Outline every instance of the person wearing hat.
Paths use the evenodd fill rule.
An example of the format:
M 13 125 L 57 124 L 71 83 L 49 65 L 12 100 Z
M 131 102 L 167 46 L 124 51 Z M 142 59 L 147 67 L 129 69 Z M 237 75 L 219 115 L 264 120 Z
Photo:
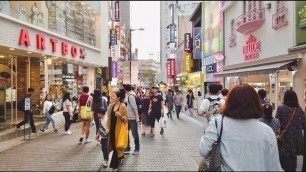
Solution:
M 158 88 L 157 86 L 153 86 L 152 88 L 152 92 L 153 94 L 150 98 L 150 103 L 148 112 L 150 124 L 151 124 L 151 137 L 153 137 L 155 136 L 154 132 L 155 124 L 155 119 L 157 119 L 158 123 L 160 119 L 164 114 L 164 110 L 163 101 L 164 101 L 162 96 L 158 94 Z M 161 127 L 160 134 L 162 134 L 164 133 L 164 129 L 162 128 Z
M 273 107 L 269 104 L 264 104 L 263 107 L 264 111 L 264 115 L 262 119 L 261 117 L 259 120 L 264 123 L 271 127 L 275 133 L 277 137 L 278 134 L 279 136 L 280 130 L 280 123 L 278 119 L 273 117 L 272 115 L 273 109 Z

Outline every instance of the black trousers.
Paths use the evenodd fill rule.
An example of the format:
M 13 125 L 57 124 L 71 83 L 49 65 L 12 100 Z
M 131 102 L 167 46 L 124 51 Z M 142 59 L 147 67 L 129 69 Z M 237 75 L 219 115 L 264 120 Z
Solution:
M 179 115 L 181 111 L 182 106 L 179 106 L 175 105 L 175 109 L 177 116 L 178 119 L 179 117 Z
M 112 158 L 110 164 L 110 168 L 117 169 L 119 164 L 119 160 L 117 151 L 116 148 L 113 152 Z
M 296 171 L 297 165 L 297 156 L 288 157 L 280 156 L 280 162 L 281 166 L 284 171 Z
M 21 127 L 19 126 L 25 125 L 28 121 L 29 120 L 30 120 L 30 124 L 32 132 L 35 133 L 36 131 L 36 129 L 33 118 L 33 114 L 29 111 L 24 111 L 24 120 L 17 124 L 16 127 L 19 128 Z
M 94 118 L 96 129 L 96 135 L 97 135 L 99 128 L 99 122 L 98 113 L 94 113 Z
M 63 114 L 65 118 L 65 131 L 67 132 L 70 128 L 71 123 L 70 116 L 68 112 L 63 112 Z

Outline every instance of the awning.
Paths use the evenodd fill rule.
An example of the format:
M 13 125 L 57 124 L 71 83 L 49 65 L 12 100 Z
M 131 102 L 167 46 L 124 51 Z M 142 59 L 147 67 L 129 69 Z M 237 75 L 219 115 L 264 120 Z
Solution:
M 292 61 L 280 62 L 271 64 L 267 64 L 258 66 L 254 66 L 250 67 L 237 69 L 229 70 L 218 73 L 214 73 L 214 76 L 216 77 L 220 77 L 239 76 L 253 75 L 264 74 L 269 74 L 274 73 L 278 70 L 280 69 L 284 69 L 289 65 L 297 62 L 294 60 Z

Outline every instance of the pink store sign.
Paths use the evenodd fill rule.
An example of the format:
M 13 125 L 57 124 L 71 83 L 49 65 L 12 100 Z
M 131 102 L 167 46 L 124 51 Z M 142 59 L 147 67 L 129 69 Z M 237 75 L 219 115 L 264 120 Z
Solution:
M 254 37 L 254 36 L 250 34 L 250 35 L 247 41 L 246 42 L 245 46 L 243 47 L 243 51 L 242 51 L 244 58 L 245 61 L 253 60 L 259 58 L 259 53 L 261 46 L 261 42 Z

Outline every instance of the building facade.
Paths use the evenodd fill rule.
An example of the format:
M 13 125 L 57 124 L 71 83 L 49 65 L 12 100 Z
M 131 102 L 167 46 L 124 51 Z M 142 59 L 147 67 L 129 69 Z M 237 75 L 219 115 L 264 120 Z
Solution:
M 24 116 L 17 111 L 17 102 L 23 98 L 26 92 L 27 88 L 31 87 L 35 89 L 33 96 L 34 103 L 39 104 L 41 108 L 46 94 L 50 93 L 57 104 L 61 105 L 61 97 L 64 90 L 70 91 L 73 97 L 81 94 L 82 90 L 82 86 L 89 86 L 91 92 L 95 89 L 98 84 L 100 76 L 96 68 L 107 66 L 107 61 L 102 59 L 107 59 L 108 55 L 108 43 L 104 40 L 108 40 L 108 34 L 100 34 L 107 29 L 108 16 L 103 16 L 108 9 L 107 2 L 85 2 L 43 1 L 3 1 L 3 7 L 0 12 L 0 63 L 2 70 L 9 74 L 0 80 L 1 91 L 0 123 L 13 124 L 19 121 Z
M 247 83 L 253 86 L 255 90 L 264 89 L 268 92 L 268 97 L 274 109 L 283 102 L 283 95 L 286 90 L 291 89 L 295 91 L 299 97 L 300 105 L 304 104 L 305 76 L 305 55 L 298 53 L 288 53 L 288 49 L 298 45 L 296 34 L 305 35 L 297 32 L 299 31 L 296 18 L 298 18 L 295 6 L 298 1 L 220 1 L 221 10 L 224 15 L 224 34 L 225 64 L 221 73 L 215 74 L 215 76 L 224 77 L 225 88 L 231 89 L 236 83 Z
M 139 72 L 138 77 L 139 81 L 139 85 L 146 86 L 147 86 L 153 85 L 154 81 L 157 85 L 157 83 L 161 82 L 160 78 L 158 78 L 158 74 L 160 71 L 160 63 L 155 61 L 151 59 L 147 60 L 139 60 Z

